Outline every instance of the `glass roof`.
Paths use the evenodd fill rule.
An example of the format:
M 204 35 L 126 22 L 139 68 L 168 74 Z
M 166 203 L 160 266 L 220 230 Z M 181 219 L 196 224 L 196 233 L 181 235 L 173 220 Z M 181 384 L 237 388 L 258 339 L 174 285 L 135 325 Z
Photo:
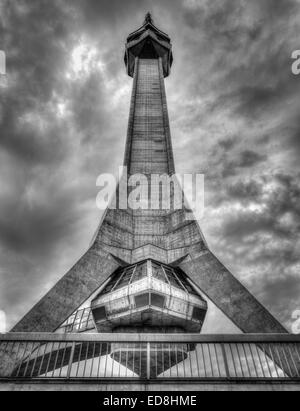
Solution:
M 102 291 L 101 295 L 108 293 L 129 285 L 151 275 L 152 271 L 152 277 L 191 294 L 199 295 L 194 290 L 183 271 L 178 268 L 174 268 L 151 260 L 148 260 L 125 268 L 118 269 L 113 275 L 111 280 Z M 150 263 L 150 267 L 148 269 L 148 262 Z

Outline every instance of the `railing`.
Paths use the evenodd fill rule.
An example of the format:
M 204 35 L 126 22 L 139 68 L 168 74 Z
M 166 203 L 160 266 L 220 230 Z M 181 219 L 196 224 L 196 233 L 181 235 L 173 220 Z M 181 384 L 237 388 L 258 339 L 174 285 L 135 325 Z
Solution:
M 70 334 L 0 334 L 0 380 L 79 380 L 138 380 L 223 381 L 295 381 L 300 383 L 300 336 L 284 335 L 235 335 L 231 336 L 217 335 L 213 336 L 188 334 Z

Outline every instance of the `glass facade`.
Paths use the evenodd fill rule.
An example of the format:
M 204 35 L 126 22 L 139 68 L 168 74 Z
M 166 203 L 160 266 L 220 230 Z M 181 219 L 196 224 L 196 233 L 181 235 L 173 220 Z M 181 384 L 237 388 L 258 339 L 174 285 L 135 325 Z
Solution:
M 193 288 L 184 273 L 179 268 L 175 268 L 150 260 L 150 269 L 147 261 L 128 267 L 117 270 L 110 281 L 101 293 L 103 295 L 129 285 L 142 279 L 148 276 L 148 275 L 165 283 L 194 295 L 198 295 Z
M 62 324 L 62 325 L 57 331 L 64 333 L 78 333 L 90 331 L 95 330 L 95 327 L 91 310 L 90 308 L 86 308 L 84 309 L 80 309 L 70 316 L 67 321 Z
M 90 307 L 82 308 L 73 313 L 62 325 L 56 332 L 72 333 L 97 332 L 97 324 L 108 321 L 112 324 L 115 320 L 117 325 L 118 320 L 114 319 L 115 315 L 129 316 L 134 314 L 136 309 L 155 307 L 164 310 L 168 310 L 168 316 L 184 315 L 188 317 L 190 322 L 203 322 L 207 308 L 203 299 L 193 288 L 184 272 L 177 267 L 176 268 L 151 260 L 145 260 L 145 261 L 129 266 L 118 269 L 112 276 L 104 288 L 92 302 Z M 166 317 L 164 320 L 153 317 L 153 321 L 158 325 L 160 323 L 168 323 Z M 132 320 L 127 318 L 126 322 L 138 324 L 140 320 L 135 317 Z M 180 290 L 181 294 L 172 292 L 171 288 Z M 189 296 L 197 296 L 197 300 L 191 301 Z M 134 283 L 137 287 L 129 287 Z M 123 289 L 127 289 L 124 295 Z M 114 293 L 120 289 L 120 293 Z M 162 283 L 165 285 L 161 289 Z M 178 319 L 173 321 L 178 323 Z M 112 330 L 108 329 L 107 332 Z
M 145 262 L 128 267 L 117 270 L 114 274 L 111 280 L 103 290 L 102 289 L 101 295 L 103 295 L 121 288 L 147 277 L 148 273 L 147 268 L 147 260 Z

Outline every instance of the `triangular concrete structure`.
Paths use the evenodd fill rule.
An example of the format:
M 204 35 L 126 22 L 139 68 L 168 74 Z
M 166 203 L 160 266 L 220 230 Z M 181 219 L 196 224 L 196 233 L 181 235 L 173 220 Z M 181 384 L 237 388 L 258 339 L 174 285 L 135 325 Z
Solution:
M 168 266 L 175 267 L 183 271 L 196 286 L 241 330 L 246 333 L 287 333 L 285 329 L 223 265 L 208 248 L 197 221 L 188 219 L 188 210 L 124 210 L 118 209 L 107 209 L 92 245 L 88 251 L 78 262 L 20 322 L 14 327 L 13 332 L 53 332 L 97 290 L 101 287 L 118 268 L 133 265 L 146 260 L 154 260 Z M 169 37 L 154 26 L 152 18 L 147 16 L 144 25 L 128 37 L 126 48 L 125 61 L 128 74 L 134 78 L 124 163 L 128 171 L 128 177 L 141 172 L 148 177 L 152 174 L 166 174 L 173 177 L 175 171 L 164 81 L 164 77 L 169 75 L 173 60 L 171 43 Z

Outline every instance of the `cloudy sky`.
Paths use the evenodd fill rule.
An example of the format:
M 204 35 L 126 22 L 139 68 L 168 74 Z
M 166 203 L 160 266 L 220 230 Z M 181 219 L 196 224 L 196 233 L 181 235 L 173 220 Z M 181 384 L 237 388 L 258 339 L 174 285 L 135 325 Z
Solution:
M 224 263 L 287 327 L 291 326 L 293 310 L 300 309 L 300 107 L 299 102 L 300 78 L 291 73 L 291 53 L 299 48 L 300 0 L 52 0 L 0 0 L 0 48 L 7 53 L 7 76 L 0 78 L 0 310 L 7 312 L 8 328 L 12 327 L 86 251 L 100 218 L 95 202 L 97 192 L 96 179 L 100 173 L 113 172 L 122 164 L 132 79 L 126 76 L 123 60 L 124 45 L 127 34 L 140 26 L 147 11 L 152 11 L 156 25 L 171 36 L 174 49 L 174 62 L 172 74 L 166 81 L 177 172 L 191 171 L 206 173 L 206 211 L 201 225 L 211 248 Z

